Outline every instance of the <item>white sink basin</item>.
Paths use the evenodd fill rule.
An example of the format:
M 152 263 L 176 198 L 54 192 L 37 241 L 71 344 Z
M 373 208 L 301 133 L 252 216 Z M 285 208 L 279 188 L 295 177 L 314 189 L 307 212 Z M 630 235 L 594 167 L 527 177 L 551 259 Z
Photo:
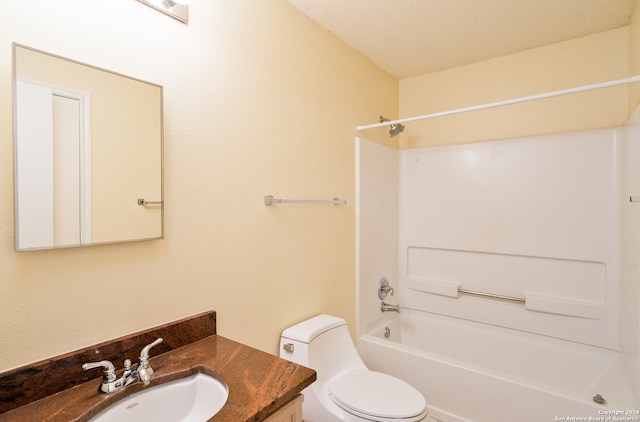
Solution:
M 174 422 L 203 422 L 214 416 L 226 403 L 228 396 L 228 390 L 219 380 L 207 375 L 199 373 L 192 376 L 173 381 L 136 393 L 121 400 L 107 408 L 90 420 L 90 422 L 131 422 L 135 421 Z

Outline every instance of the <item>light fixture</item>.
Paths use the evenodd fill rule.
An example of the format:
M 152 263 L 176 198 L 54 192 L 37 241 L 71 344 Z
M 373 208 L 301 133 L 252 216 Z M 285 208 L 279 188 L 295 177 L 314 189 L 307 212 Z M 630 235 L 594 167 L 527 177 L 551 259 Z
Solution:
M 184 23 L 188 23 L 188 19 L 189 3 L 191 3 L 191 0 L 138 0 L 138 1 L 147 5 L 180 21 Z

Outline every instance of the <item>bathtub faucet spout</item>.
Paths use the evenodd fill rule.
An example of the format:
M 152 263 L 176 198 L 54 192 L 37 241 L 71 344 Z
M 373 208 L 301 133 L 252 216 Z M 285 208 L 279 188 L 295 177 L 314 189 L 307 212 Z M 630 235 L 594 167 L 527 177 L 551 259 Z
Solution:
M 400 313 L 400 306 L 398 305 L 392 305 L 388 304 L 383 301 L 381 304 L 381 311 L 384 312 L 395 312 Z

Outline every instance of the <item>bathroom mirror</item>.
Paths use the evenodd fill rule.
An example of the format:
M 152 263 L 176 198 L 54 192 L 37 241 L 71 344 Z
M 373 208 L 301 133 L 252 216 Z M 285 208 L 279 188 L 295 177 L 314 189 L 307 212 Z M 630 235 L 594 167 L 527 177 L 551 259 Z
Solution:
M 14 166 L 15 246 L 17 251 L 72 247 L 163 238 L 162 125 L 163 87 L 14 43 Z

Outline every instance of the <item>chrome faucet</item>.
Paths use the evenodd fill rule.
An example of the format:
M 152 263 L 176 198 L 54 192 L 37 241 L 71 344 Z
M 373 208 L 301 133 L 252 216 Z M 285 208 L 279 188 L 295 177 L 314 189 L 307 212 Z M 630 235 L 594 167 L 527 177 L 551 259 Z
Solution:
M 394 305 L 388 304 L 383 301 L 381 304 L 381 311 L 384 312 L 390 312 L 388 311 L 400 313 L 400 306 L 398 305 Z
M 117 379 L 115 372 L 115 367 L 110 361 L 104 360 L 103 361 L 90 363 L 86 363 L 82 365 L 83 370 L 87 370 L 96 368 L 101 367 L 103 368 L 103 378 L 100 390 L 105 393 L 109 393 L 114 391 L 122 387 L 122 383 L 121 379 Z
M 151 377 L 154 372 L 149 363 L 149 352 L 152 347 L 162 342 L 163 338 L 158 338 L 153 342 L 144 347 L 140 353 L 138 365 L 136 369 L 131 369 L 131 360 L 127 358 L 124 362 L 124 370 L 121 377 L 117 378 L 114 365 L 109 360 L 104 360 L 99 362 L 87 363 L 83 364 L 82 368 L 86 370 L 103 367 L 103 378 L 100 390 L 105 393 L 110 393 L 127 386 L 135 384 L 139 382 L 145 385 L 149 384 Z
M 159 338 L 143 348 L 140 354 L 139 359 L 137 370 L 139 381 L 145 385 L 149 384 L 151 377 L 154 372 L 153 368 L 150 366 L 148 361 L 149 357 L 149 350 L 154 346 L 161 343 L 164 339 Z

